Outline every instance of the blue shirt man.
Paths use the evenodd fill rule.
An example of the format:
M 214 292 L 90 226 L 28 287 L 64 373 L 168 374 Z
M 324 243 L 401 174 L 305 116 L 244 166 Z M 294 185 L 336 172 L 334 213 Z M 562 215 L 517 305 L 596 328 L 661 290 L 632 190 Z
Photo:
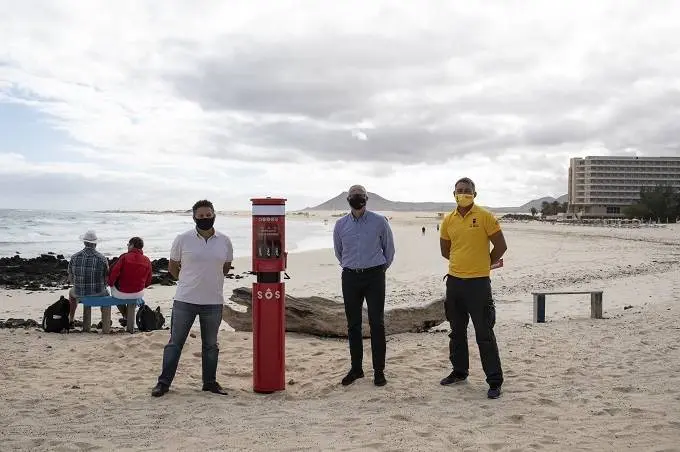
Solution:
M 347 199 L 351 209 L 347 215 L 337 220 L 334 229 L 334 244 L 335 254 L 342 268 L 342 289 L 348 328 L 348 337 L 351 360 L 351 369 L 341 382 L 345 386 L 364 376 L 363 370 L 362 309 L 364 299 L 366 300 L 371 336 L 372 361 L 374 372 L 374 385 L 383 387 L 387 382 L 384 374 L 386 347 L 384 320 L 385 290 L 385 272 L 392 264 L 395 253 L 393 234 L 386 218 L 366 209 L 368 194 L 362 185 L 355 185 L 349 188 Z
M 334 242 L 335 254 L 342 268 L 357 269 L 364 269 L 379 266 L 389 267 L 394 259 L 395 251 L 392 232 L 387 219 L 383 216 L 373 212 L 365 210 L 358 218 L 351 212 L 337 220 L 334 230 Z

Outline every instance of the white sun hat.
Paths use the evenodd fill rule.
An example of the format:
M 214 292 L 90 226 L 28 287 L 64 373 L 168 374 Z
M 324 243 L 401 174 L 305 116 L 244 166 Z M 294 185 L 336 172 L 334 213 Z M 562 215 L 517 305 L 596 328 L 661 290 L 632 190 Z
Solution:
M 97 243 L 98 239 L 95 231 L 93 230 L 88 230 L 85 234 L 81 235 L 80 238 L 83 242 L 90 243 Z

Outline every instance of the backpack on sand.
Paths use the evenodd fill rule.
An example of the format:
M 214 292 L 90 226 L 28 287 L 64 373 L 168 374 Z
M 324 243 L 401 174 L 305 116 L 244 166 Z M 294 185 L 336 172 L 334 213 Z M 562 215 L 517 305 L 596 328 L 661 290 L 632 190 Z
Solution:
M 136 315 L 136 321 L 139 331 L 151 331 L 161 329 L 165 323 L 165 319 L 158 306 L 154 311 L 145 304 L 139 308 L 139 309 Z
M 63 330 L 69 330 L 69 319 L 70 307 L 69 300 L 62 296 L 61 295 L 60 299 L 45 309 L 42 323 L 42 327 L 45 332 L 55 332 L 59 333 Z

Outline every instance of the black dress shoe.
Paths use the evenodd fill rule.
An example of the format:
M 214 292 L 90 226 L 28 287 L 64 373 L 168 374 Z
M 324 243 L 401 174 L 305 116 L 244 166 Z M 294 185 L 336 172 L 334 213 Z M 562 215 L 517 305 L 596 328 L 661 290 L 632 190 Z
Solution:
M 500 387 L 490 387 L 487 393 L 487 397 L 490 399 L 496 399 L 500 397 L 501 393 L 502 392 Z
M 354 370 L 356 369 L 351 369 L 348 373 L 342 380 L 342 385 L 345 386 L 352 384 L 355 380 L 359 379 L 364 377 L 364 373 L 362 369 Z
M 169 390 L 169 386 L 166 385 L 161 383 L 158 383 L 152 390 L 151 395 L 154 397 L 160 397 L 167 393 Z
M 465 376 L 461 376 L 454 373 L 456 372 L 451 372 L 447 377 L 443 378 L 440 382 L 441 385 L 448 385 L 452 384 L 466 381 L 467 377 Z
M 377 386 L 382 386 L 386 385 L 387 381 L 384 374 L 384 371 L 376 371 L 378 370 L 374 371 L 374 385 Z
M 204 391 L 208 391 L 216 394 L 223 395 L 228 395 L 227 391 L 222 388 L 219 383 L 215 381 L 211 383 L 203 384 L 202 390 Z

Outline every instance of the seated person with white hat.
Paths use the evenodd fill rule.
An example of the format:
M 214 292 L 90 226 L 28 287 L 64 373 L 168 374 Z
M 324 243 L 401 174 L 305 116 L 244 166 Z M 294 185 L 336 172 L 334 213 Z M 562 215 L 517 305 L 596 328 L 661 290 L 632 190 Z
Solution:
M 79 238 L 84 242 L 84 248 L 80 251 L 72 255 L 68 267 L 68 281 L 74 285 L 69 292 L 70 312 L 69 319 L 72 323 L 73 321 L 78 302 L 80 298 L 85 297 L 110 296 L 107 287 L 107 277 L 109 270 L 108 261 L 104 255 L 96 251 L 96 244 L 98 240 L 95 231 L 89 230 Z

